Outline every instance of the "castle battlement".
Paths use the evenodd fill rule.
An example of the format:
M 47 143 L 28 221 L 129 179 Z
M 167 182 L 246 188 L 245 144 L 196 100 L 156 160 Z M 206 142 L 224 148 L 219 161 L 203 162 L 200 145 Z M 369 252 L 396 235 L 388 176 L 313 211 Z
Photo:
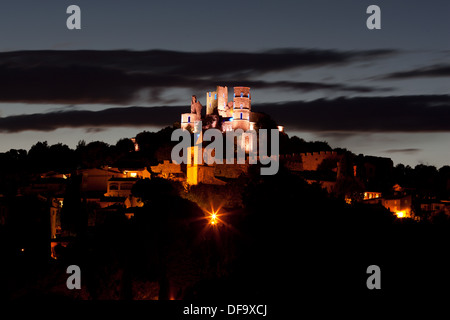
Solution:
M 319 151 L 319 152 L 291 154 L 280 155 L 279 159 L 288 163 L 292 170 L 296 171 L 300 171 L 307 170 L 313 171 L 317 170 L 318 166 L 326 159 L 335 158 L 339 158 L 338 152 L 334 151 Z
M 309 157 L 320 156 L 336 156 L 338 155 L 336 151 L 318 151 L 320 152 L 304 153 L 296 153 L 290 154 L 280 155 L 280 159 L 292 159 Z
M 337 155 L 337 152 L 335 151 L 321 151 L 317 152 L 307 153 L 302 153 L 299 155 L 306 156 L 315 156 L 332 155 Z

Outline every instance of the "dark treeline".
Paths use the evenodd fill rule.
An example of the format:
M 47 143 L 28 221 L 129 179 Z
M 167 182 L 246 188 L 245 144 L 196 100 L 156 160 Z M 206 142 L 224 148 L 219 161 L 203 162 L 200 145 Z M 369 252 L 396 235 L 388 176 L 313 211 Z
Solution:
M 136 142 L 139 146 L 139 151 L 134 152 L 134 145 L 130 138 L 119 139 L 116 144 L 111 145 L 101 141 L 86 142 L 81 140 L 73 150 L 66 145 L 61 143 L 50 145 L 45 141 L 34 144 L 29 151 L 13 149 L 0 154 L 0 164 L 3 169 L 0 173 L 0 194 L 9 195 L 15 195 L 19 186 L 28 184 L 30 178 L 37 174 L 52 171 L 63 173 L 70 173 L 77 169 L 84 168 L 94 168 L 104 166 L 109 166 L 122 168 L 131 167 L 147 167 L 171 158 L 171 150 L 178 141 L 171 141 L 171 133 L 179 126 L 175 125 L 156 132 L 143 131 L 136 135 Z M 444 166 L 440 168 L 421 164 L 412 167 L 408 165 L 398 164 L 389 173 L 382 176 L 378 175 L 376 180 L 369 182 L 365 180 L 366 188 L 376 191 L 388 192 L 393 185 L 398 184 L 405 188 L 415 189 L 421 198 L 434 197 L 443 199 L 450 197 L 450 166 Z M 358 173 L 363 175 L 361 170 L 364 165 L 364 156 L 355 154 L 345 149 L 337 148 L 333 149 L 326 141 L 307 141 L 296 136 L 289 137 L 286 133 L 280 133 L 280 154 L 296 154 L 310 152 L 329 151 L 333 150 L 345 156 L 343 164 L 347 166 L 347 173 L 351 171 L 353 165 L 357 165 L 359 169 Z M 331 169 L 336 169 L 336 161 L 330 159 L 319 166 L 319 173 L 323 174 L 325 178 L 329 175 Z

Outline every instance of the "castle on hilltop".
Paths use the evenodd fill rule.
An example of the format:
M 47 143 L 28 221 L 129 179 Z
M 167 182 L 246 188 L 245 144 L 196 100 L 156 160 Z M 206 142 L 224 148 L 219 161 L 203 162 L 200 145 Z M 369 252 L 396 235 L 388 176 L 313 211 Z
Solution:
M 234 87 L 233 101 L 228 101 L 228 88 L 225 86 L 217 86 L 216 91 L 206 92 L 206 115 L 202 118 L 202 105 L 195 95 L 192 96 L 191 103 L 191 112 L 181 114 L 181 128 L 186 129 L 194 126 L 195 122 L 202 121 L 205 128 L 215 128 L 219 129 L 223 132 L 237 129 L 250 130 L 254 129 L 254 122 L 250 122 L 251 116 L 251 96 L 249 87 Z

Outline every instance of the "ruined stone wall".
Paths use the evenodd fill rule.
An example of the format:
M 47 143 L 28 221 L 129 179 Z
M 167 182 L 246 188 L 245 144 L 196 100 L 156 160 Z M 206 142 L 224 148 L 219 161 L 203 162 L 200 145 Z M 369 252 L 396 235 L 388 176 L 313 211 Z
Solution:
M 249 168 L 249 164 L 216 164 L 215 167 L 214 171 L 214 175 L 218 177 L 229 178 L 237 178 L 242 174 L 243 174 L 247 173 Z
M 211 92 L 207 92 L 206 95 L 206 110 L 207 108 L 206 114 L 208 115 L 213 114 L 217 114 L 218 112 L 218 95 L 217 91 L 213 91 Z
M 303 166 L 303 170 L 308 170 L 315 171 L 322 162 L 323 160 L 335 157 L 337 156 L 337 153 L 333 151 L 321 151 L 323 152 L 306 153 L 301 155 L 302 159 Z
M 282 162 L 284 166 L 285 167 L 291 171 L 303 171 L 303 166 L 302 162 L 298 161 L 290 160 L 284 160 Z M 280 157 L 281 159 L 281 156 Z
M 192 127 L 194 127 L 194 123 L 197 121 L 201 120 L 199 116 L 195 113 L 185 113 L 181 115 L 181 128 L 185 129 L 189 124 Z
M 316 171 L 323 160 L 328 159 L 336 158 L 337 162 L 341 157 L 334 151 L 320 151 L 322 152 L 307 153 L 287 155 L 280 155 L 280 160 L 289 168 L 295 171 L 300 171 L 304 170 L 311 171 Z
M 228 89 L 227 87 L 217 86 L 217 90 L 218 101 L 217 99 L 219 114 L 221 113 L 219 112 L 225 112 L 226 108 L 227 110 L 228 100 Z

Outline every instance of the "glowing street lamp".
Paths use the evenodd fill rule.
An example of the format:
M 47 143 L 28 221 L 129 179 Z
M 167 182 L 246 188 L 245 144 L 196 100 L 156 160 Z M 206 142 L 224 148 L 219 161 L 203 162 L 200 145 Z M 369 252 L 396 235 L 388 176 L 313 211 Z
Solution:
M 218 221 L 217 222 L 218 218 L 217 220 L 217 214 L 218 213 L 214 212 L 211 214 L 210 221 L 211 225 L 216 225 Z

